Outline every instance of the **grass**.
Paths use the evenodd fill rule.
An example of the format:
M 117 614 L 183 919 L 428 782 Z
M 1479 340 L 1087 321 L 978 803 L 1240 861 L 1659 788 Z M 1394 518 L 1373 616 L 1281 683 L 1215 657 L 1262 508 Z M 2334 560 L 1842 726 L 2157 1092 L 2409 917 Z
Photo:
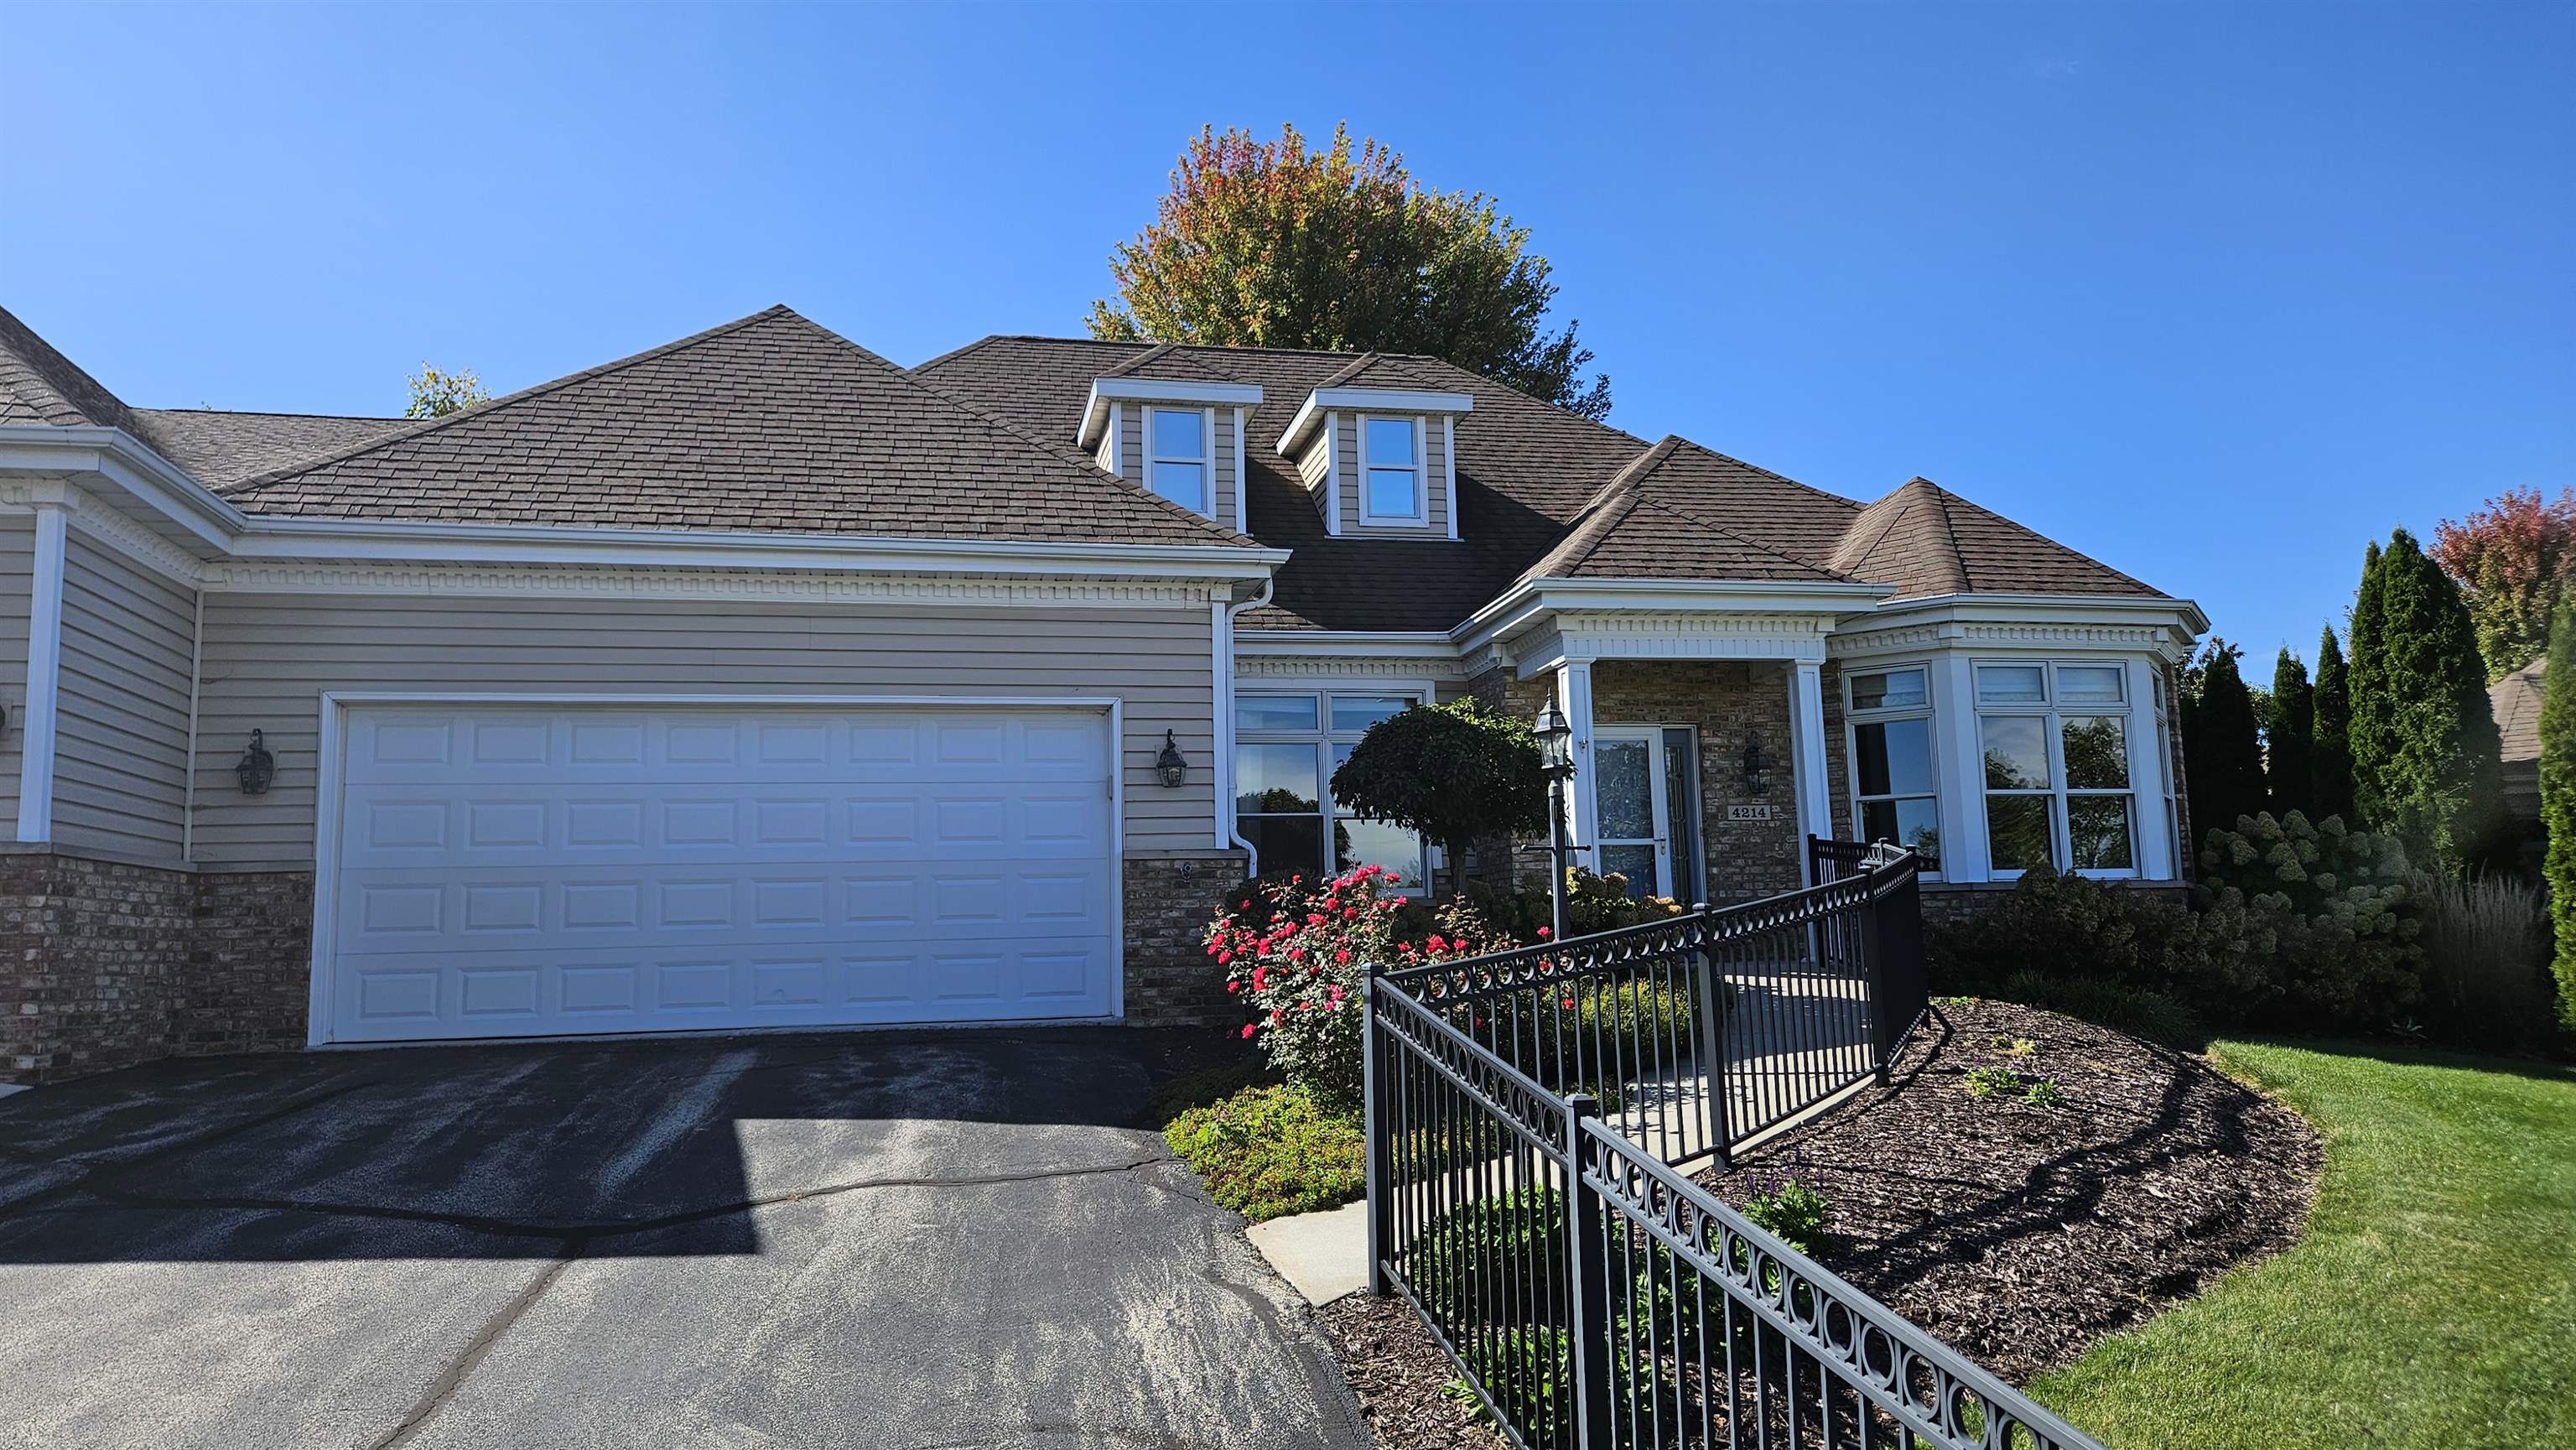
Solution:
M 2226 1042 L 2212 1047 L 2220 1066 L 2289 1102 L 2319 1127 L 2327 1149 L 2315 1214 L 2301 1243 L 2276 1259 L 2229 1275 L 2199 1298 L 2097 1347 L 2079 1362 L 2033 1383 L 2032 1394 L 2105 1443 L 2126 1450 L 2296 1450 L 2369 1446 L 2455 1450 L 2576 1444 L 2576 1071 L 2534 1063 L 2350 1044 Z
M 1272 1084 L 1249 1087 L 1206 1105 L 1181 1111 L 1164 1130 L 1172 1150 L 1199 1174 L 1216 1202 L 1255 1221 L 1336 1207 L 1362 1196 L 1365 1186 L 1364 1134 L 1359 1115 L 1326 1108 L 1296 1086 Z

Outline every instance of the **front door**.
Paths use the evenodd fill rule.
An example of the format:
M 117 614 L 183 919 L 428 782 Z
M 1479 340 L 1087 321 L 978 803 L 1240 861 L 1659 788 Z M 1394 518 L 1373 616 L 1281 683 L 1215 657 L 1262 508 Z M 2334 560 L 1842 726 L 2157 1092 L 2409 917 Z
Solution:
M 1672 816 L 1664 732 L 1658 729 L 1596 729 L 1593 746 L 1597 830 L 1596 871 L 1626 877 L 1629 896 L 1640 898 L 1673 895 L 1674 862 Z

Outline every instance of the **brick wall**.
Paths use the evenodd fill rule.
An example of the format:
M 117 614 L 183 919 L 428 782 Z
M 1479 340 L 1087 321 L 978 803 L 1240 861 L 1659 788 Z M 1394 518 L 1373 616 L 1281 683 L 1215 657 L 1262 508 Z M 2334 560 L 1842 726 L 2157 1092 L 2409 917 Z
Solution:
M 1790 730 L 1788 665 L 1780 662 L 1690 661 L 1604 661 L 1592 667 L 1595 725 L 1646 724 L 1697 728 L 1702 842 L 1707 875 L 1697 899 L 1720 904 L 1794 890 L 1800 885 L 1802 838 L 1797 820 Z M 1761 792 L 1748 788 L 1741 765 L 1749 733 L 1756 735 L 1771 766 Z M 1730 821 L 1729 806 L 1771 806 L 1770 820 Z
M 1204 951 L 1203 935 L 1222 896 L 1245 879 L 1248 863 L 1242 851 L 1130 856 L 1124 863 L 1125 963 L 1125 1009 L 1128 1022 L 1142 1026 L 1233 1025 L 1243 1017 L 1224 987 L 1224 974 Z
M 307 1038 L 314 878 L 309 870 L 247 873 L 206 872 L 197 876 L 186 992 L 173 1011 L 170 1051 L 186 1055 L 302 1047 Z
M 0 1081 L 48 1081 L 117 1068 L 166 1055 L 171 1008 L 185 978 L 193 882 L 188 872 L 44 853 L 0 855 L 0 941 L 5 941 L 6 974 L 0 974 L 0 1004 L 7 1022 L 0 1030 Z

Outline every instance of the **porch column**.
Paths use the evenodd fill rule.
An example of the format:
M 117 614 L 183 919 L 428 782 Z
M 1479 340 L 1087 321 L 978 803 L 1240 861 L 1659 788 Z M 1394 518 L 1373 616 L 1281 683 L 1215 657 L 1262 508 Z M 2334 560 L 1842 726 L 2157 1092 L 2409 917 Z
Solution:
M 1793 785 L 1801 834 L 1830 838 L 1834 835 L 1831 811 L 1831 785 L 1828 776 L 1820 662 L 1792 661 L 1790 668 L 1790 711 L 1793 757 Z M 1798 849 L 1803 872 L 1811 869 L 1802 840 Z
M 1592 777 L 1594 732 L 1592 679 L 1589 660 L 1568 660 L 1555 670 L 1557 704 L 1573 731 L 1570 744 L 1575 773 L 1568 785 L 1567 817 L 1570 843 L 1578 849 L 1567 865 L 1586 865 L 1597 871 L 1600 867 L 1593 852 L 1597 842 L 1597 801 Z

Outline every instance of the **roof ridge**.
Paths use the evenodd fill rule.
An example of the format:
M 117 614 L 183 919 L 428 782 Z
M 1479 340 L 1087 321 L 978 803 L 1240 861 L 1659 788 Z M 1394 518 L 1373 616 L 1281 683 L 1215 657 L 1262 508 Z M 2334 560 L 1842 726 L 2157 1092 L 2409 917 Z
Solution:
M 1846 579 L 1854 578 L 1848 571 L 1834 567 L 1829 561 L 1821 563 L 1799 558 L 1784 551 L 1679 507 L 1665 500 L 1645 497 L 1640 493 L 1640 505 L 1652 507 L 1702 528 L 1724 536 L 1754 551 L 1798 568 Z
M 1130 375 L 1135 370 L 1175 350 L 1176 345 L 1168 342 L 1161 342 L 1127 359 L 1108 371 L 1104 376 L 1116 377 Z
M 1053 443 L 937 388 L 903 368 L 817 322 L 780 307 L 785 316 L 876 367 L 882 368 L 898 382 L 1006 433 L 1062 461 L 1151 502 L 1231 543 L 1258 544 L 1249 534 L 1223 528 L 1212 519 L 1107 471 L 1093 458 L 1072 447 Z
M 1865 565 L 1912 509 L 1913 499 L 1905 496 L 1901 487 L 1864 507 L 1847 528 L 1845 540 L 1838 542 L 1837 555 L 1844 553 L 1850 529 L 1857 529 L 1867 520 L 1871 510 L 1892 502 L 1896 505 L 1889 510 L 1874 536 L 1861 546 L 1852 561 L 1855 568 Z
M 228 498 L 367 453 L 415 439 L 424 435 L 583 382 L 668 355 L 767 320 L 798 315 L 781 303 L 759 312 L 623 357 L 427 420 L 420 424 L 331 454 L 285 466 L 229 485 L 219 492 Z
M 1908 483 L 1921 483 L 1941 501 L 1941 518 L 1954 552 L 1959 555 L 1961 576 L 1973 593 L 1974 585 L 1965 551 L 1959 548 L 1956 526 L 1951 513 L 1952 507 L 1963 508 L 2024 534 L 2068 555 L 2153 594 L 2162 594 L 2155 587 L 2028 525 L 1995 512 L 1947 489 L 1933 481 L 1918 475 Z
M 1552 566 L 1578 566 L 1596 551 L 1613 526 L 1634 511 L 1642 479 L 1670 455 L 1674 437 L 1669 435 L 1626 463 L 1588 498 L 1562 537 L 1539 555 L 1519 577 L 1547 577 L 1537 571 Z M 1629 506 L 1612 514 L 1609 507 L 1624 496 Z
M 926 368 L 961 357 L 998 341 L 1023 340 L 1012 335 L 1002 334 L 987 334 L 965 344 L 916 364 L 914 368 Z
M 1339 386 L 1363 372 L 1381 357 L 1374 349 L 1359 355 L 1349 363 L 1315 384 L 1311 391 L 1318 391 Z
M 134 412 L 167 415 L 234 417 L 306 418 L 335 421 L 398 422 L 411 421 L 400 415 L 318 413 L 282 410 L 199 407 L 176 408 L 135 407 Z
M 85 422 L 115 427 L 128 426 L 133 410 L 127 402 L 11 311 L 0 306 L 0 357 L 14 361 L 30 380 L 52 396 L 55 401 Z M 8 341 L 13 334 L 24 339 L 25 348 Z M 68 372 L 69 378 L 53 375 L 54 365 Z M 82 390 L 96 395 L 86 400 L 73 394 Z M 109 415 L 102 418 L 91 417 L 93 410 Z M 65 382 L 73 384 L 73 391 L 65 391 Z M 105 405 L 94 410 L 92 402 Z
M 1669 435 L 1677 438 L 1682 445 L 1719 461 L 1745 469 L 1817 497 L 1858 511 L 1866 507 L 1857 501 L 1803 482 L 1681 436 Z

